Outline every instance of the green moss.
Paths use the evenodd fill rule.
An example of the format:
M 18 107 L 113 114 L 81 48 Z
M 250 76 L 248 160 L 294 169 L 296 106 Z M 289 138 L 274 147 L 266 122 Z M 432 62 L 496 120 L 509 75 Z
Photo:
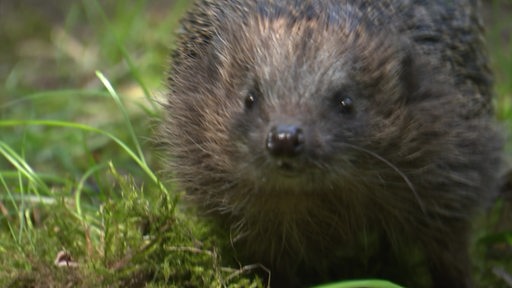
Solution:
M 50 205 L 37 205 L 24 211 L 31 213 L 36 212 L 45 215 L 37 227 L 27 229 L 20 237 L 15 237 L 16 233 L 4 233 L 0 239 L 0 266 L 5 267 L 0 273 L 0 286 L 23 287 L 63 287 L 69 285 L 76 287 L 141 287 L 148 283 L 156 287 L 228 287 L 234 285 L 262 286 L 258 279 L 240 272 L 241 277 L 230 278 L 238 271 L 223 266 L 215 245 L 220 239 L 215 239 L 208 226 L 197 219 L 176 209 L 177 197 L 169 192 L 161 191 L 147 191 L 136 185 L 131 177 L 121 175 L 112 168 L 108 175 L 111 179 L 112 190 L 120 193 L 104 201 L 97 211 L 78 212 L 76 204 L 67 197 L 55 197 L 56 201 Z M 14 231 L 18 230 L 20 223 L 11 220 L 11 226 Z M 59 253 L 67 256 L 60 255 L 60 261 L 56 260 Z

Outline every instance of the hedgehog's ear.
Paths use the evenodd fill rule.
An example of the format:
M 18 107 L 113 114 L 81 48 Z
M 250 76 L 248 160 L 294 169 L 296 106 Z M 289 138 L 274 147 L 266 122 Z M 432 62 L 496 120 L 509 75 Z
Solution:
M 429 62 L 422 60 L 421 56 L 418 58 L 419 52 L 411 49 L 408 49 L 401 61 L 401 74 L 400 76 L 404 93 L 403 98 L 407 104 L 424 101 L 427 98 L 431 98 L 435 93 L 438 87 L 442 83 L 436 83 L 436 79 L 435 72 L 431 70 Z
M 401 82 L 403 86 L 403 93 L 405 93 L 404 97 L 407 102 L 414 101 L 415 96 L 417 95 L 420 89 L 420 77 L 421 72 L 419 70 L 420 68 L 412 55 L 412 51 L 408 48 L 401 61 L 401 67 L 400 76 Z

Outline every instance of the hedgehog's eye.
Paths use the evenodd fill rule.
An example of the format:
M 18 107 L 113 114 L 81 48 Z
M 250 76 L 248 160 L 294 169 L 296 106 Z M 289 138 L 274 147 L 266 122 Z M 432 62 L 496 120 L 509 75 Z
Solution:
M 244 104 L 246 109 L 249 110 L 251 110 L 255 105 L 257 103 L 259 94 L 257 90 L 256 89 L 253 89 L 249 90 L 246 96 Z
M 352 98 L 346 96 L 339 99 L 339 104 L 341 113 L 345 114 L 349 114 L 353 112 L 354 108 L 353 107 L 353 102 Z
M 354 104 L 352 98 L 346 95 L 345 93 L 341 92 L 336 92 L 334 100 L 338 110 L 339 111 L 343 114 L 349 114 L 353 113 L 354 109 Z
M 246 98 L 245 101 L 245 108 L 249 110 L 252 109 L 256 101 L 256 97 L 253 93 L 249 93 Z

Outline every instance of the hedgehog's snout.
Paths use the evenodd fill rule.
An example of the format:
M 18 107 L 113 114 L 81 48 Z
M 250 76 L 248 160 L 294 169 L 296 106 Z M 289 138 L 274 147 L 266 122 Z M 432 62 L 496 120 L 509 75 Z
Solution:
M 304 151 L 305 141 L 305 137 L 303 129 L 299 125 L 289 124 L 280 124 L 272 127 L 271 128 L 267 135 L 266 144 L 266 148 L 269 153 L 274 157 L 281 158 L 285 158 L 294 157 L 300 155 Z

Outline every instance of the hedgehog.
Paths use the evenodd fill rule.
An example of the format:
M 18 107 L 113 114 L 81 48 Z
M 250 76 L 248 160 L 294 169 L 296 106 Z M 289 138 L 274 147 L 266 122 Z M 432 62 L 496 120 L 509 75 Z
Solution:
M 299 287 L 331 281 L 361 278 L 383 278 L 408 287 L 472 287 L 470 250 L 472 222 L 497 193 L 502 166 L 503 136 L 492 112 L 492 74 L 489 69 L 478 0 L 394 0 L 372 1 L 333 0 L 198 0 L 184 18 L 167 77 L 169 90 L 164 105 L 165 115 L 158 138 L 165 150 L 166 171 L 186 194 L 186 200 L 230 237 L 227 254 L 246 264 L 258 263 L 266 266 L 272 287 Z

